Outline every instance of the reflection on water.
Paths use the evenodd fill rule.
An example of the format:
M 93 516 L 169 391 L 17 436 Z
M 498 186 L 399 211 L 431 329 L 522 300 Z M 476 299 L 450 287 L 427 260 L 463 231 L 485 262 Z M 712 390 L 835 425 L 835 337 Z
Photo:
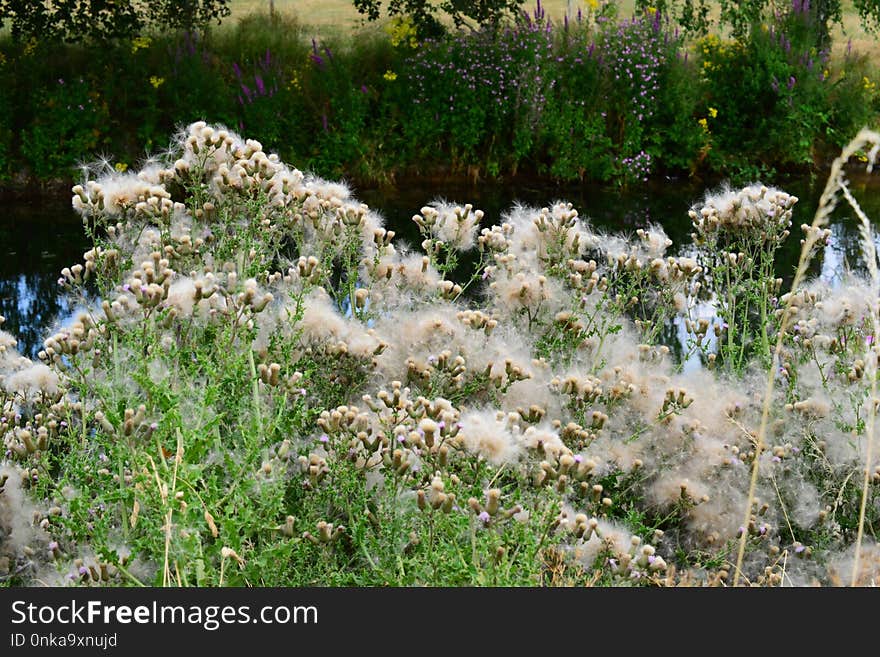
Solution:
M 598 230 L 630 233 L 653 222 L 662 225 L 673 242 L 671 255 L 690 254 L 690 223 L 686 211 L 703 196 L 703 187 L 689 182 L 665 181 L 625 191 L 593 186 L 560 187 L 489 184 L 474 185 L 449 183 L 401 185 L 397 190 L 355 190 L 355 196 L 380 212 L 402 240 L 416 246 L 421 240 L 411 218 L 426 202 L 440 198 L 459 203 L 471 202 L 486 213 L 484 224 L 497 220 L 516 203 L 543 207 L 561 198 L 571 202 Z M 34 356 L 48 330 L 69 318 L 74 309 L 66 298 L 58 294 L 57 280 L 62 268 L 80 261 L 90 245 L 83 232 L 81 223 L 65 198 L 40 202 L 7 201 L 0 223 L 0 314 L 7 317 L 3 329 L 18 337 L 21 352 Z M 813 273 L 833 283 L 847 270 L 863 271 L 858 228 L 852 211 L 844 204 L 839 205 L 831 225 L 832 237 L 822 256 L 813 263 Z M 792 236 L 777 258 L 777 275 L 790 281 L 799 254 L 800 224 L 811 223 L 821 189 L 803 179 L 775 184 L 801 199 L 794 209 Z M 855 182 L 852 188 L 867 215 L 880 223 L 880 177 Z M 688 337 L 682 320 L 669 324 L 663 336 L 679 357 L 683 356 Z M 714 318 L 712 304 L 703 303 L 691 311 L 694 317 Z M 693 355 L 685 361 L 685 370 L 699 366 L 699 356 Z
M 69 202 L 62 199 L 38 202 L 8 201 L 4 203 L 4 211 L 0 216 L 0 314 L 7 319 L 2 328 L 18 338 L 21 352 L 32 356 L 41 343 L 46 331 L 56 323 L 64 320 L 73 312 L 70 302 L 59 293 L 57 282 L 61 269 L 82 260 L 82 255 L 89 247 L 79 219 L 71 210 Z

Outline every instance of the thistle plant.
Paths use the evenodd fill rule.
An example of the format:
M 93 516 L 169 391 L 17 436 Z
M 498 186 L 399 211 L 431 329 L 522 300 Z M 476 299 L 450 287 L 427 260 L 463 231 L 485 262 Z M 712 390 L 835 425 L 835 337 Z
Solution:
M 721 323 L 719 334 L 720 358 L 729 373 L 740 372 L 751 356 L 758 356 L 766 366 L 770 358 L 770 322 L 782 281 L 775 277 L 774 255 L 789 235 L 793 205 L 799 200 L 779 190 L 758 185 L 753 185 L 738 191 L 727 190 L 706 197 L 701 207 L 690 210 L 693 229 L 692 238 L 700 250 L 707 278 L 704 290 L 714 297 Z
M 47 336 L 37 362 L 17 354 L 13 337 L 0 331 L 0 527 L 4 532 L 0 576 L 19 584 L 37 580 L 57 585 L 625 585 L 724 584 L 744 578 L 762 585 L 834 583 L 851 564 L 854 583 L 876 575 L 876 547 L 865 530 L 877 522 L 878 465 L 873 444 L 877 281 L 848 280 L 844 296 L 803 278 L 808 257 L 776 313 L 762 279 L 788 227 L 793 197 L 758 185 L 710 199 L 694 219 L 703 259 L 669 256 L 670 239 L 650 226 L 630 236 L 600 234 L 569 203 L 514 208 L 493 225 L 469 204 L 430 203 L 413 217 L 423 236 L 422 250 L 408 248 L 342 185 L 304 174 L 227 129 L 197 122 L 182 130 L 171 153 L 134 172 L 101 171 L 73 189 L 73 202 L 94 242 L 81 261 L 63 270 L 58 285 L 81 300 L 82 312 Z M 734 372 L 770 353 L 767 395 L 762 399 L 750 377 L 720 377 L 715 369 L 682 374 L 659 328 L 710 285 L 731 327 L 721 357 Z M 821 215 L 804 240 L 807 254 L 826 239 Z M 462 278 L 459 258 L 476 249 L 477 267 Z M 761 350 L 775 336 L 775 351 Z

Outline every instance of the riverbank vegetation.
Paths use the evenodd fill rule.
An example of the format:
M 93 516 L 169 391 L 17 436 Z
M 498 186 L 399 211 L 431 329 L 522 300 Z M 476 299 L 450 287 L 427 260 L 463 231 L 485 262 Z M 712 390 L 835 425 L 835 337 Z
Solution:
M 817 45 L 826 23 L 817 22 L 808 2 L 784 3 L 775 14 L 765 11 L 733 33 L 719 26 L 702 33 L 685 30 L 672 2 L 668 13 L 636 3 L 636 14 L 624 14 L 615 2 L 588 2 L 574 14 L 550 18 L 539 5 L 499 24 L 426 36 L 413 18 L 404 15 L 348 33 L 311 29 L 305 16 L 279 12 L 248 14 L 235 21 L 200 29 L 149 31 L 70 42 L 23 33 L 0 40 L 0 179 L 8 187 L 76 178 L 76 166 L 100 153 L 117 168 L 137 167 L 146 155 L 162 151 L 174 129 L 196 115 L 252 135 L 281 156 L 316 174 L 374 183 L 409 176 L 456 176 L 484 179 L 525 174 L 553 179 L 635 183 L 647 177 L 698 175 L 746 180 L 778 171 L 815 171 L 827 166 L 839 148 L 878 113 L 877 72 L 865 54 L 844 46 Z

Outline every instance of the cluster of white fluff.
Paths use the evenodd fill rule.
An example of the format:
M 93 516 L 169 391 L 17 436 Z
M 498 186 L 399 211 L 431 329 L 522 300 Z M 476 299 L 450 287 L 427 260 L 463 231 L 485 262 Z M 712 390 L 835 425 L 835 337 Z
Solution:
M 792 209 L 798 198 L 777 189 L 755 184 L 738 190 L 725 189 L 721 192 L 707 195 L 702 204 L 694 207 L 689 213 L 695 231 L 693 240 L 698 244 L 721 232 L 735 231 L 759 236 L 766 241 L 780 241 L 786 237 L 791 223 Z
M 666 256 L 671 242 L 661 228 L 649 227 L 630 237 L 597 234 L 570 204 L 560 202 L 544 208 L 515 207 L 495 226 L 480 228 L 483 213 L 470 207 L 435 202 L 413 217 L 425 236 L 425 254 L 397 246 L 378 215 L 353 199 L 347 186 L 304 175 L 263 152 L 261 144 L 198 122 L 182 133 L 180 155 L 172 164 L 153 163 L 138 174 L 111 174 L 74 188 L 73 207 L 105 223 L 112 248 L 94 249 L 62 274 L 62 284 L 74 290 L 93 275 L 117 281 L 111 295 L 46 340 L 39 365 L 17 356 L 11 336 L 0 332 L 0 390 L 4 396 L 4 444 L 25 457 L 40 448 L 40 427 L 13 418 L 20 405 L 44 395 L 56 408 L 41 417 L 48 441 L 58 430 L 62 407 L 93 415 L 97 429 L 124 440 L 151 434 L 160 418 L 133 404 L 114 425 L 111 412 L 74 398 L 59 401 L 69 384 L 70 367 L 89 362 L 100 379 L 102 359 L 126 356 L 107 352 L 113 335 L 149 326 L 163 336 L 158 350 L 130 356 L 149 358 L 148 376 L 173 386 L 173 350 L 193 329 L 220 328 L 229 349 L 251 350 L 259 366 L 255 395 L 306 395 L 297 363 L 305 357 L 325 368 L 317 376 L 332 378 L 351 367 L 364 373 L 367 389 L 352 384 L 346 404 L 321 411 L 315 436 L 292 437 L 263 468 L 274 477 L 287 471 L 278 454 L 303 446 L 292 470 L 308 490 L 324 485 L 334 459 L 348 459 L 374 479 L 385 471 L 409 480 L 408 504 L 451 512 L 468 507 L 487 524 L 527 517 L 529 509 L 502 509 L 490 488 L 484 501 L 455 503 L 446 469 L 469 458 L 522 476 L 538 491 L 551 488 L 566 504 L 554 526 L 579 562 L 630 579 L 661 577 L 678 549 L 720 550 L 747 531 L 756 554 L 774 557 L 791 540 L 789 525 L 806 530 L 835 520 L 804 456 L 818 453 L 835 468 L 853 467 L 865 446 L 838 428 L 864 412 L 864 396 L 853 406 L 842 405 L 834 395 L 858 382 L 866 348 L 865 319 L 871 300 L 869 288 L 854 278 L 836 293 L 818 283 L 803 287 L 792 304 L 796 315 L 781 375 L 792 381 L 787 398 L 776 404 L 774 432 L 762 457 L 757 502 L 749 526 L 741 527 L 763 395 L 757 372 L 731 382 L 708 370 L 682 375 L 665 346 L 645 343 L 643 325 L 632 322 L 631 315 L 691 306 L 708 271 L 696 258 Z M 756 185 L 711 196 L 690 214 L 700 242 L 707 243 L 721 231 L 748 231 L 762 239 L 780 239 L 788 229 L 796 197 Z M 443 269 L 440 253 L 475 249 L 484 264 L 482 298 L 468 301 Z M 616 505 L 623 495 L 641 500 L 646 517 L 677 517 L 675 534 L 655 533 L 649 546 L 621 523 Z M 189 185 L 206 185 L 211 194 L 197 207 L 173 200 Z M 237 250 L 237 235 L 248 235 L 261 249 Z M 844 350 L 859 339 L 860 350 Z
M 462 207 L 439 201 L 422 208 L 420 214 L 413 215 L 413 220 L 419 227 L 422 232 L 430 236 L 422 245 L 425 251 L 430 253 L 432 249 L 445 246 L 458 251 L 467 251 L 473 248 L 476 243 L 477 230 L 484 214 L 482 210 L 474 210 L 472 204 L 466 204 Z

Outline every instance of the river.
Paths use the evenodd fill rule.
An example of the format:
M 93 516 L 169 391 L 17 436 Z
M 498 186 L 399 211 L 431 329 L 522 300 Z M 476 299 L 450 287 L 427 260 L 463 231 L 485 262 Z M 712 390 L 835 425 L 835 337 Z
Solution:
M 411 218 L 428 201 L 439 198 L 460 203 L 469 202 L 486 213 L 485 225 L 495 222 L 515 203 L 543 206 L 560 199 L 570 201 L 597 229 L 630 232 L 653 222 L 662 225 L 673 242 L 672 255 L 687 249 L 690 242 L 689 208 L 703 197 L 705 187 L 691 181 L 663 180 L 628 189 L 581 185 L 564 187 L 522 184 L 421 183 L 401 185 L 396 189 L 355 189 L 356 197 L 381 213 L 401 238 L 414 243 L 418 235 Z M 57 279 L 62 268 L 82 261 L 83 252 L 90 248 L 77 215 L 73 212 L 67 199 L 41 198 L 22 201 L 6 201 L 0 222 L 0 312 L 6 319 L 3 329 L 18 337 L 20 352 L 34 356 L 47 332 L 63 323 L 73 311 L 70 302 L 58 292 Z M 832 240 L 813 264 L 813 273 L 833 280 L 848 268 L 863 269 L 854 213 L 843 203 L 832 216 Z M 794 211 L 792 235 L 777 259 L 777 274 L 784 277 L 791 275 L 799 252 L 800 224 L 811 222 L 825 179 L 798 179 L 772 183 L 801 199 Z M 853 176 L 852 189 L 869 218 L 880 222 L 880 176 Z M 666 333 L 673 342 L 682 332 L 677 322 Z

